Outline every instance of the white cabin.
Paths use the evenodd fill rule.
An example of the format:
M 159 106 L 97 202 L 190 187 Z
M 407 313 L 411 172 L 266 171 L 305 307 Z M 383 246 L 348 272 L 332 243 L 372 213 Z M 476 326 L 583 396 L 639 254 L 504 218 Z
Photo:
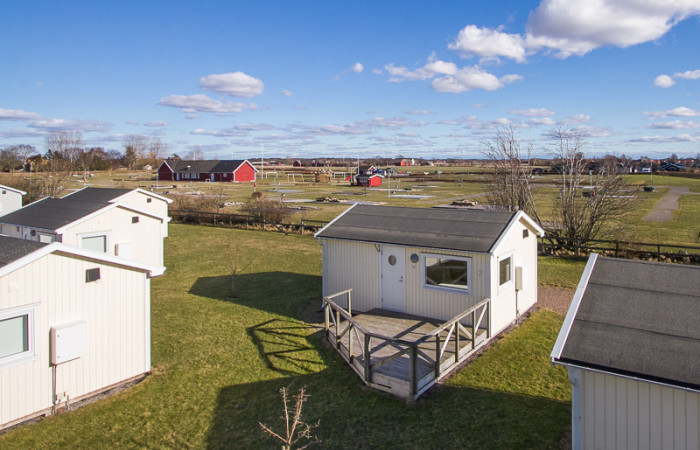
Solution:
M 0 185 L 0 216 L 7 214 L 22 207 L 22 200 L 24 195 L 26 195 L 26 192 L 17 189 L 2 185 Z
M 163 268 L 129 261 L 109 255 L 56 242 L 49 244 L 0 236 L 0 430 L 39 415 L 50 413 L 53 407 L 62 408 L 68 404 L 141 377 L 151 370 L 150 341 L 150 278 L 163 274 Z

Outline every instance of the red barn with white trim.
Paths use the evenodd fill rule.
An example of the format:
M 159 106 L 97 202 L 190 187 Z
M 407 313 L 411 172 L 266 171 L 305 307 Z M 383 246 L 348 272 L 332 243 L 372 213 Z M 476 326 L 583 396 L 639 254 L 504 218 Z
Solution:
M 169 159 L 164 161 L 158 169 L 158 180 L 187 181 L 237 182 L 255 182 L 257 171 L 251 163 L 247 160 L 173 160 Z

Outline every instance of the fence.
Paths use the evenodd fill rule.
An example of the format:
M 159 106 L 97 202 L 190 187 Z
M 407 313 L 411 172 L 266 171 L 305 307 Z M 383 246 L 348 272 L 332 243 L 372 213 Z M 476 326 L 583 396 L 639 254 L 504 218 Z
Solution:
M 568 255 L 581 256 L 593 252 L 608 256 L 635 259 L 648 259 L 652 258 L 661 261 L 668 261 L 692 264 L 700 264 L 700 246 L 689 246 L 659 243 L 622 241 L 614 240 L 586 240 L 578 238 L 557 238 L 545 236 L 539 239 L 538 249 L 540 254 L 551 255 Z
M 216 213 L 210 212 L 178 210 L 172 210 L 168 212 L 173 221 L 183 223 L 208 224 L 221 226 L 242 227 L 259 227 L 272 226 L 286 233 L 293 231 L 301 233 L 305 231 L 314 232 L 319 230 L 329 222 L 323 221 L 302 219 L 298 222 L 291 223 L 283 222 L 278 223 L 267 221 L 253 215 Z

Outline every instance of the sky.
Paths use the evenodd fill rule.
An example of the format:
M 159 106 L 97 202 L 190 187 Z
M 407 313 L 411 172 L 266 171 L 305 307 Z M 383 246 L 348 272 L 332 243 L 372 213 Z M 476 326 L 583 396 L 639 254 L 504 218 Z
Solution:
M 700 150 L 700 0 L 368 1 L 76 1 L 3 0 L 0 4 L 0 148 L 21 144 L 33 145 L 43 154 L 47 134 L 59 131 L 80 131 L 85 146 L 123 151 L 126 136 L 141 135 L 162 140 L 168 153 L 183 157 L 196 148 L 207 158 L 248 159 L 283 157 L 366 157 L 481 158 L 497 130 L 513 126 L 523 143 L 531 143 L 535 156 L 547 156 L 552 151 L 552 131 L 560 127 L 583 136 L 586 156 L 618 155 L 660 157 L 694 157 Z

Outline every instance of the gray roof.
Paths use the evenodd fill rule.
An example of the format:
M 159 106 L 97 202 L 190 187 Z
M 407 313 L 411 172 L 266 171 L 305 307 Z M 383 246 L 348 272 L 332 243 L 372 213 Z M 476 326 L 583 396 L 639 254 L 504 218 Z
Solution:
M 560 361 L 692 388 L 700 388 L 700 298 L 700 267 L 604 258 L 597 258 L 561 353 Z
M 60 199 L 49 197 L 25 206 L 6 215 L 0 217 L 0 223 L 24 226 L 49 230 L 55 230 L 76 221 L 85 216 L 110 205 L 110 202 L 104 201 L 85 201 L 78 199 L 73 200 L 71 195 Z
M 0 267 L 4 266 L 31 253 L 40 248 L 48 244 L 38 242 L 19 239 L 6 236 L 0 234 Z
M 63 199 L 97 202 L 109 202 L 133 190 L 131 189 L 109 188 L 102 188 L 88 187 L 74 192 L 63 197 Z
M 357 205 L 316 234 L 317 238 L 329 238 L 420 247 L 477 252 L 489 252 L 516 213 L 474 210 L 417 208 Z
M 184 173 L 232 173 L 246 161 L 244 160 L 165 160 L 164 162 L 170 167 L 173 172 Z

